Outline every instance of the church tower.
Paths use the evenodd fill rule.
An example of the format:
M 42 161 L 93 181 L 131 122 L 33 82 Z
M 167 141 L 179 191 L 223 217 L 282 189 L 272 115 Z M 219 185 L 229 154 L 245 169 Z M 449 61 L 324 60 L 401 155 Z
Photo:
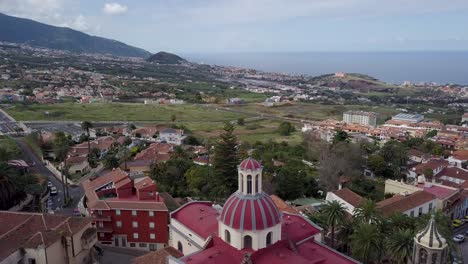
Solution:
M 281 224 L 282 218 L 281 213 L 268 194 L 262 192 L 262 166 L 256 159 L 249 158 L 241 162 L 238 168 L 238 190 L 228 198 L 218 219 L 218 234 L 225 242 L 240 250 L 245 249 L 257 250 L 273 244 L 281 239 Z
M 416 234 L 414 239 L 413 254 L 413 264 L 443 264 L 447 263 L 447 259 L 448 249 L 446 239 L 441 236 L 437 229 L 434 217 L 434 215 L 432 215 L 427 226 L 423 230 Z

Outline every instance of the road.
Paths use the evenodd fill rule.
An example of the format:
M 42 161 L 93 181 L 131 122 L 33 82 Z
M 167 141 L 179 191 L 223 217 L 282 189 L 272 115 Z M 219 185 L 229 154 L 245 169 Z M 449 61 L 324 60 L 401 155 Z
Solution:
M 464 261 L 464 263 L 468 263 L 468 236 L 466 236 L 466 240 L 463 243 L 459 244 L 461 254 Z M 454 230 L 454 235 L 461 234 L 465 234 L 466 231 L 468 231 L 468 223 L 465 223 L 463 226 Z
M 53 203 L 53 208 L 62 208 L 55 213 L 68 214 L 72 214 L 74 209 L 77 205 L 80 199 L 84 194 L 84 189 L 80 186 L 69 186 L 70 195 L 73 200 L 72 205 L 67 208 L 64 208 L 63 194 L 64 190 L 61 182 L 46 168 L 42 162 L 34 153 L 28 145 L 19 138 L 14 138 L 14 139 L 23 151 L 25 161 L 31 164 L 36 164 L 32 169 L 31 167 L 31 172 L 46 176 L 51 183 L 56 187 L 58 191 L 58 195 L 54 196 L 51 196 Z
M 5 114 L 3 111 L 0 111 L 0 134 L 7 134 L 16 133 L 23 130 L 18 124 L 15 120 L 13 120 L 6 115 Z

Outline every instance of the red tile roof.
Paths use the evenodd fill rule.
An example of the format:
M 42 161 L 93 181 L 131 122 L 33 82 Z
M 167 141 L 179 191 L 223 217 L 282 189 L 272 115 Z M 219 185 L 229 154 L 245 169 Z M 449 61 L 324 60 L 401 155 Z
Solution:
M 434 195 L 438 198 L 440 199 L 444 199 L 453 195 L 458 192 L 458 190 L 451 188 L 435 185 L 429 184 L 429 186 L 426 186 L 426 184 L 418 184 L 417 187 L 421 188 L 425 191 L 430 193 Z
M 417 191 L 406 196 L 397 194 L 390 198 L 377 203 L 381 210 L 384 215 L 390 215 L 397 211 L 402 213 L 420 206 L 437 198 L 436 196 L 428 192 L 424 191 Z
M 356 207 L 360 206 L 361 204 L 365 199 L 359 195 L 347 188 L 343 188 L 343 189 L 332 192 L 343 200 L 347 202 L 353 206 Z
M 167 258 L 170 256 L 177 258 L 179 258 L 183 257 L 183 254 L 176 249 L 172 247 L 167 247 L 154 252 L 151 252 L 142 256 L 138 257 L 133 260 L 133 264 L 167 264 Z
M 31 213 L 0 211 L 0 262 L 20 248 L 36 248 L 40 245 L 47 247 L 61 239 L 62 234 L 69 236 L 80 231 L 91 223 L 91 220 L 86 218 L 77 218 L 61 215 L 50 215 L 35 213 Z
M 468 150 L 457 150 L 459 151 L 454 151 L 452 155 L 455 158 L 461 160 L 468 160 Z
M 449 162 L 445 160 L 439 159 L 432 159 L 434 160 L 430 160 L 426 163 L 422 163 L 417 165 L 412 169 L 415 170 L 417 174 L 424 174 L 427 169 L 435 170 L 439 168 L 446 167 L 449 165 Z
M 275 195 L 270 195 L 271 198 L 280 211 L 295 214 L 299 214 L 300 212 L 287 203 L 279 197 Z
M 184 225 L 204 239 L 208 238 L 211 235 L 217 233 L 218 227 L 218 222 L 217 218 L 219 214 L 217 210 L 213 208 L 211 202 L 192 202 L 184 205 L 171 213 L 171 219 L 175 219 Z

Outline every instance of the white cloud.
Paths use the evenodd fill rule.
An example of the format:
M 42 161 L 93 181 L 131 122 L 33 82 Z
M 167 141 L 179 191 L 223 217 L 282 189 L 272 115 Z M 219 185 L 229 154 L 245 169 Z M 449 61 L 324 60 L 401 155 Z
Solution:
M 117 15 L 122 14 L 127 12 L 128 8 L 128 7 L 115 2 L 113 3 L 106 3 L 104 6 L 103 11 L 105 14 L 112 15 Z

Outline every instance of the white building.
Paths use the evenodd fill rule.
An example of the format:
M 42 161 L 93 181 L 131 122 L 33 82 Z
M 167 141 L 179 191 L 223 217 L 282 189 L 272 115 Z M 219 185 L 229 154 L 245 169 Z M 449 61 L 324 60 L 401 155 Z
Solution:
M 424 120 L 424 115 L 418 114 L 400 113 L 392 117 L 392 120 L 403 122 L 414 123 L 418 123 Z
M 371 126 L 375 127 L 377 124 L 377 114 L 373 112 L 357 111 L 348 111 L 343 113 L 343 120 L 346 124 L 347 123 L 359 124 L 367 126 Z
M 176 145 L 181 145 L 183 141 L 186 137 L 183 130 L 179 129 L 166 128 L 160 132 L 159 137 L 160 141 Z

